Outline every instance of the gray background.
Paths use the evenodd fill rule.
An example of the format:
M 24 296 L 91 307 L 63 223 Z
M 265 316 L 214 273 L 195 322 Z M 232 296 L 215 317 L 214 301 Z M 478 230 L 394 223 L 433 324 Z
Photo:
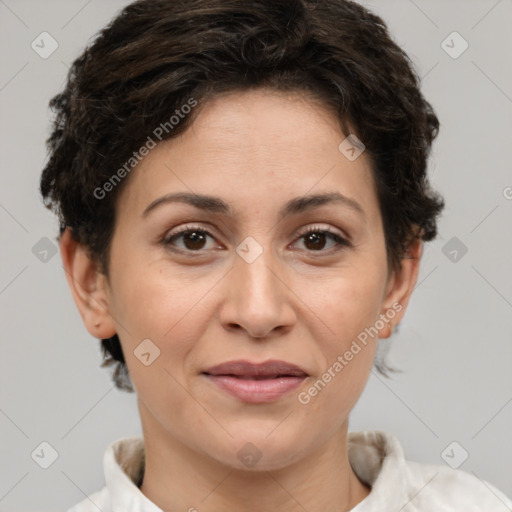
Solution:
M 373 375 L 352 416 L 350 430 L 378 429 L 394 433 L 402 442 L 408 459 L 437 464 L 460 464 L 467 451 L 469 457 L 459 466 L 512 495 L 512 376 L 511 369 L 512 285 L 512 241 L 511 237 L 512 189 L 510 146 L 512 131 L 512 74 L 510 64 L 512 5 L 511 0 L 439 1 L 413 0 L 375 1 L 364 4 L 383 16 L 398 43 L 409 53 L 423 79 L 423 89 L 443 123 L 431 162 L 433 184 L 444 194 L 447 204 L 438 240 L 427 246 L 416 291 L 390 353 L 390 362 L 404 371 L 389 380 Z M 46 156 L 44 142 L 49 132 L 48 100 L 63 87 L 67 68 L 85 44 L 127 1 L 58 1 L 0 0 L 0 170 L 1 174 L 0 211 L 2 259 L 0 282 L 2 354 L 0 361 L 0 421 L 2 460 L 0 480 L 0 511 L 63 510 L 104 486 L 102 456 L 107 444 L 124 436 L 141 433 L 134 396 L 115 390 L 108 369 L 100 369 L 99 343 L 85 331 L 68 289 L 59 254 L 41 252 L 58 231 L 55 218 L 41 206 L 37 185 Z M 44 440 L 54 447 L 59 457 L 48 469 L 42 469 L 30 455 Z M 42 31 L 48 31 L 60 46 L 44 60 L 30 46 Z M 457 58 L 450 57 L 440 43 L 455 30 L 469 43 L 469 48 Z M 461 39 L 447 39 L 452 53 L 461 49 Z M 455 248 L 459 260 L 452 259 Z M 462 243 L 468 251 L 462 256 Z

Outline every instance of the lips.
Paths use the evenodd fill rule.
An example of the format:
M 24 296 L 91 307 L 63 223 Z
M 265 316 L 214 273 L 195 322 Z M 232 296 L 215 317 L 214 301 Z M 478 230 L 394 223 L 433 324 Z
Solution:
M 303 369 L 293 364 L 282 361 L 269 361 L 262 363 L 253 363 L 245 361 L 233 361 L 216 365 L 202 373 L 221 390 L 244 402 L 253 403 L 263 403 L 276 401 L 301 385 L 308 375 Z
M 214 376 L 229 376 L 247 379 L 260 380 L 281 377 L 307 377 L 307 373 L 299 367 L 293 364 L 282 361 L 269 361 L 261 363 L 253 363 L 245 361 L 232 361 L 217 365 L 208 369 L 204 373 Z

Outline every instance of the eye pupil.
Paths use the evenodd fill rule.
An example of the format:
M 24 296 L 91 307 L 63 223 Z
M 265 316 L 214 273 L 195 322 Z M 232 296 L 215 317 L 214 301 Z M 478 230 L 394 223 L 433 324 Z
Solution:
M 305 244 L 308 249 L 318 250 L 323 248 L 326 242 L 326 238 L 325 234 L 321 233 L 309 233 L 306 237 Z
M 204 246 L 206 238 L 202 232 L 193 231 L 183 236 L 185 246 L 189 249 L 200 249 Z

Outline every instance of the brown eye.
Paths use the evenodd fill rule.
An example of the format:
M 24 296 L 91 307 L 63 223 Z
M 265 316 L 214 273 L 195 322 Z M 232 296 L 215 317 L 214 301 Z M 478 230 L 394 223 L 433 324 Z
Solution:
M 297 241 L 304 245 L 300 248 L 310 252 L 329 253 L 333 250 L 339 250 L 350 246 L 349 241 L 329 229 L 321 229 L 315 227 L 302 234 Z
M 211 234 L 206 230 L 195 228 L 186 228 L 176 233 L 172 234 L 163 240 L 164 245 L 177 248 L 182 251 L 194 252 L 198 252 L 204 249 L 218 248 L 218 244 L 215 243 L 215 240 Z
M 183 242 L 187 249 L 193 250 L 202 249 L 206 243 L 206 238 L 202 232 L 197 231 L 193 231 L 183 235 Z
M 306 235 L 304 241 L 306 247 L 311 250 L 320 250 L 324 248 L 326 244 L 326 237 L 325 233 L 318 232 L 314 232 Z

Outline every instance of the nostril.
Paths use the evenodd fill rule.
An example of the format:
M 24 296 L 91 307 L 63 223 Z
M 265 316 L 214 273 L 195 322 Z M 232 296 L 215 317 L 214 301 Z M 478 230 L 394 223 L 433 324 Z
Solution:
M 231 331 L 237 332 L 243 329 L 241 325 L 236 323 L 228 323 L 227 325 L 226 323 L 226 328 Z

